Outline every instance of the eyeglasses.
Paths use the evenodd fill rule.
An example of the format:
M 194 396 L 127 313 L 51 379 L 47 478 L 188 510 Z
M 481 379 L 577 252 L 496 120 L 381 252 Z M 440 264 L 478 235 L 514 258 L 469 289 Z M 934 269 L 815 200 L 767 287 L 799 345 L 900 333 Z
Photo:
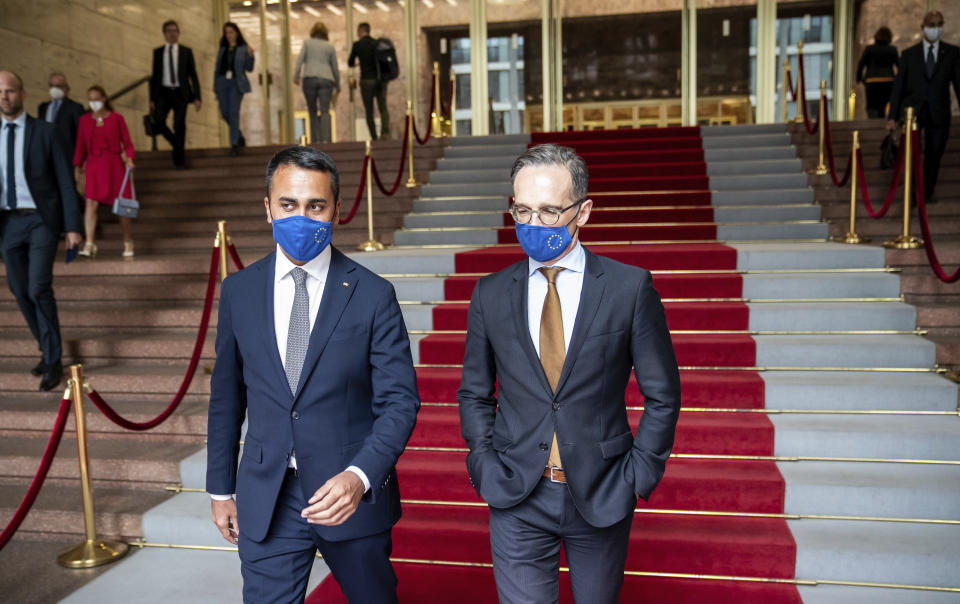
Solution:
M 562 214 L 567 210 L 583 203 L 586 199 L 581 199 L 565 207 L 561 208 L 550 206 L 544 207 L 538 210 L 534 210 L 525 206 L 515 204 L 510 208 L 510 212 L 514 220 L 519 223 L 524 224 L 529 224 L 535 214 L 541 223 L 546 226 L 552 226 L 557 224 Z

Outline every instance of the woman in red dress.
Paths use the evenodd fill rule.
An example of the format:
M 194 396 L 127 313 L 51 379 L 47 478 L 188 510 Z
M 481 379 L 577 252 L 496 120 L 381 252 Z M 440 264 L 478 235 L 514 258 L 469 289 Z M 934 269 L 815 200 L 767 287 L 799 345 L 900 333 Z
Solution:
M 134 170 L 134 150 L 124 118 L 118 113 L 113 111 L 103 87 L 95 85 L 90 87 L 87 92 L 91 113 L 84 114 L 80 119 L 78 127 L 77 144 L 73 162 L 79 182 L 81 170 L 86 174 L 85 187 L 86 203 L 84 221 L 86 240 L 80 255 L 96 256 L 97 248 L 94 238 L 99 204 L 111 206 L 120 193 L 126 169 Z M 123 257 L 129 258 L 134 256 L 130 217 L 120 217 L 124 242 Z M 130 182 L 123 191 L 123 197 L 132 197 Z

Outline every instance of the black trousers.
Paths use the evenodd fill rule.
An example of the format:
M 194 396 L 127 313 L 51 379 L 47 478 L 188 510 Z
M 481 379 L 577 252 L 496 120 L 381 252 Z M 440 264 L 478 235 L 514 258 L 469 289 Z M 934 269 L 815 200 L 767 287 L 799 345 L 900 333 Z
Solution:
M 52 285 L 53 265 L 58 245 L 58 236 L 44 224 L 39 213 L 24 214 L 2 211 L 0 218 L 2 237 L 0 244 L 6 269 L 8 285 L 13 294 L 42 355 L 43 362 L 48 365 L 60 362 L 62 350 L 57 308 Z
M 381 120 L 381 135 L 389 134 L 389 111 L 387 105 L 387 89 L 388 83 L 375 79 L 362 79 L 360 82 L 360 91 L 365 111 L 367 124 L 372 141 L 378 139 L 374 117 L 373 108 L 374 98 L 376 100 Z
M 921 134 L 923 149 L 923 157 L 924 163 L 923 167 L 925 200 L 929 200 L 933 198 L 939 174 L 941 160 L 946 148 L 949 138 L 949 126 L 943 127 L 926 126 L 921 129 Z
M 886 113 L 886 108 L 892 92 L 893 82 L 883 82 L 865 83 L 866 101 L 867 114 L 869 118 L 883 118 Z
M 173 162 L 175 166 L 183 166 L 185 162 L 184 154 L 186 131 L 186 119 L 187 103 L 180 89 L 162 88 L 155 102 L 155 108 L 153 118 L 156 133 L 164 137 L 173 148 Z M 172 132 L 166 122 L 168 114 L 172 110 L 174 115 L 173 124 Z

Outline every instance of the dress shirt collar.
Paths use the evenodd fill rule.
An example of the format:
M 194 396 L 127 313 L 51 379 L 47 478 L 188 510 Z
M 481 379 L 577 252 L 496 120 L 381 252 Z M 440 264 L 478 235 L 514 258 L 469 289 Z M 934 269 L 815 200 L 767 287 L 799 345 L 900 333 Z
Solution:
M 930 49 L 932 45 L 935 60 L 938 59 L 939 47 L 939 40 L 935 42 L 930 42 L 923 37 L 923 59 L 925 63 Z
M 330 245 L 327 245 L 321 253 L 316 257 L 300 267 L 306 271 L 308 275 L 316 279 L 321 282 L 325 282 L 329 268 L 332 254 Z M 292 270 L 298 266 L 291 261 L 283 252 L 278 243 L 276 250 L 275 273 L 275 282 L 279 282 L 283 278 L 287 276 Z
M 578 240 L 575 247 L 566 255 L 557 262 L 550 266 L 555 267 L 561 267 L 568 270 L 582 273 L 585 269 L 585 253 L 581 244 Z M 541 267 L 546 265 L 528 257 L 528 275 L 531 276 Z
M 172 43 L 174 44 L 166 43 L 165 44 L 165 50 L 167 50 L 171 48 L 175 51 L 179 50 L 178 49 L 178 43 Z
M 23 132 L 25 128 L 27 115 L 24 110 L 15 120 L 9 120 L 5 115 L 2 123 L 6 132 L 6 124 L 12 123 L 17 125 L 17 132 Z

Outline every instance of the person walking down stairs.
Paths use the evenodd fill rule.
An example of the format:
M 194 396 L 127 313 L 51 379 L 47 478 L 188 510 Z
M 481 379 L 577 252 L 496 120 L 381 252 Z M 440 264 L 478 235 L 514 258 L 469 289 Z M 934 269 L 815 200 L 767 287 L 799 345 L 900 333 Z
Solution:
M 131 197 L 131 183 L 121 192 L 127 171 L 133 171 L 135 153 L 125 121 L 122 115 L 113 111 L 103 88 L 94 84 L 88 90 L 88 99 L 91 112 L 81 117 L 73 163 L 76 171 L 76 180 L 80 180 L 81 170 L 86 173 L 85 190 L 86 201 L 84 218 L 85 238 L 84 247 L 77 253 L 91 258 L 98 252 L 95 240 L 98 206 L 102 204 L 110 206 L 118 196 Z M 124 240 L 123 257 L 134 257 L 131 221 L 130 217 L 120 217 Z

